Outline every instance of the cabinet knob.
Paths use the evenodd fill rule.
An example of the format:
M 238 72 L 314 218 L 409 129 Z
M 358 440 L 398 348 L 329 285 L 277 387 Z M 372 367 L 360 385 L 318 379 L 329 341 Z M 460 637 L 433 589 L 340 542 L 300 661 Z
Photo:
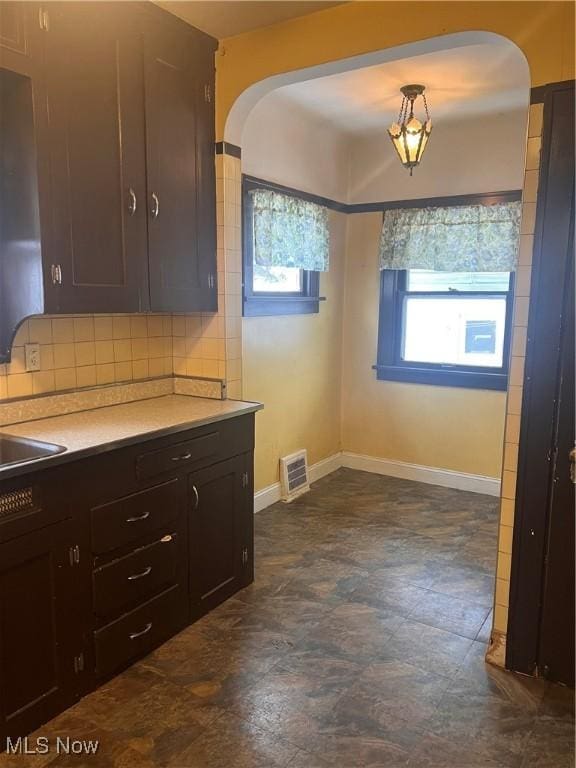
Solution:
M 159 214 L 159 199 L 156 193 L 152 192 L 151 196 L 152 200 L 151 214 L 153 218 L 157 218 Z

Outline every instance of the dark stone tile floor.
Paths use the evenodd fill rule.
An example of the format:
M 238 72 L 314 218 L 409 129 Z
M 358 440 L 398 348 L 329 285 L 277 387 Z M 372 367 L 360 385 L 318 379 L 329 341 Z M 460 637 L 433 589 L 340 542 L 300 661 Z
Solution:
M 574 765 L 574 692 L 545 682 L 510 674 L 483 662 L 489 637 L 497 536 L 497 499 L 343 469 L 315 484 L 311 492 L 290 505 L 277 504 L 256 516 L 257 582 L 40 730 L 43 735 L 65 734 L 84 739 L 100 739 L 99 753 L 89 758 L 0 758 L 1 766 L 72 766 L 128 768 L 417 768 L 568 768 Z

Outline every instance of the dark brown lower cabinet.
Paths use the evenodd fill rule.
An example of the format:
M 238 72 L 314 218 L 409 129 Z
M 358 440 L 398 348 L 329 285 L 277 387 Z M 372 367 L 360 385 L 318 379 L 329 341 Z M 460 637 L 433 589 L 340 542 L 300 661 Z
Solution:
M 222 462 L 196 473 L 191 473 L 188 478 L 190 578 L 190 596 L 192 617 L 197 618 L 213 608 L 245 585 L 251 559 L 249 528 L 247 524 L 247 497 L 249 456 L 241 456 Z
M 253 580 L 253 478 L 254 415 L 249 414 L 111 451 L 48 470 L 32 472 L 0 483 L 0 752 L 6 747 L 5 738 L 29 733 L 172 636 Z
M 84 566 L 76 554 L 77 538 L 73 521 L 63 521 L 0 545 L 0 733 L 1 737 L 25 734 L 71 704 L 81 694 L 83 671 L 85 597 L 78 588 Z

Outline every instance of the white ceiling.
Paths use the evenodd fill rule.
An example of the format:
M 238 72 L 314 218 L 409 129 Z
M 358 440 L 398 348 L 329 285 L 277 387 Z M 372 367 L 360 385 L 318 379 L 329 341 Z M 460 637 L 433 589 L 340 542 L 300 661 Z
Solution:
M 160 6 L 198 28 L 219 39 L 239 34 L 328 8 L 342 3 L 323 0 L 317 2 L 273 0 L 153 0 Z
M 517 48 L 506 41 L 473 45 L 430 53 L 289 85 L 277 89 L 274 93 L 285 100 L 330 121 L 336 128 L 346 133 L 355 134 L 379 130 L 397 118 L 401 101 L 400 86 L 410 83 L 420 83 L 426 86 L 426 94 L 433 124 L 446 119 L 452 120 L 527 108 L 529 99 L 529 76 L 527 64 Z M 417 116 L 422 108 L 418 99 Z

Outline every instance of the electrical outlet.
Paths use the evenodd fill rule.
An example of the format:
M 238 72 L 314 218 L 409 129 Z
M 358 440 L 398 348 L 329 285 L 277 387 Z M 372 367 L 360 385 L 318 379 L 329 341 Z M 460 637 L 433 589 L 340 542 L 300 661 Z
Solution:
M 25 348 L 25 363 L 26 371 L 36 371 L 40 370 L 40 345 L 37 343 L 24 344 Z

